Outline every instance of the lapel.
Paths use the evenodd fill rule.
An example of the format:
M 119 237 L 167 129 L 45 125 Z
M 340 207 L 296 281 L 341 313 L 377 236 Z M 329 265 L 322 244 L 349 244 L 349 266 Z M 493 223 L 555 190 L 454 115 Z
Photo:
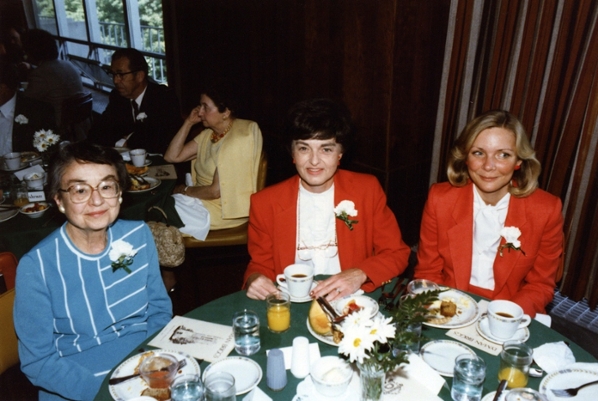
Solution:
M 520 257 L 524 257 L 522 252 L 504 249 L 502 258 L 498 251 L 494 263 L 495 294 L 500 292 L 507 282 L 516 264 Z M 511 195 L 507 216 L 505 222 L 505 227 L 515 226 L 519 228 L 522 233 L 520 238 L 521 244 L 521 248 L 525 251 L 525 226 L 527 221 L 526 214 L 526 198 L 517 198 Z M 500 246 L 505 245 L 505 239 L 501 238 Z
M 334 178 L 335 193 L 334 194 L 334 207 L 344 200 L 348 200 L 353 201 L 359 217 L 360 209 L 364 209 L 360 203 L 361 198 L 358 199 L 355 197 L 356 191 L 351 191 L 354 187 L 355 183 L 341 170 L 338 170 Z M 348 249 L 344 248 L 343 244 L 352 244 L 350 234 L 357 235 L 350 230 L 342 220 L 335 218 L 335 224 L 338 246 L 339 261 L 341 268 L 344 266 L 350 266 L 351 264 L 350 258 L 351 254 Z M 358 229 L 359 223 L 354 226 L 354 230 Z
M 459 193 L 454 202 L 454 206 L 451 215 L 453 225 L 448 231 L 448 238 L 451 257 L 453 264 L 453 270 L 456 284 L 456 288 L 468 288 L 471 275 L 473 228 L 473 184 L 469 183 L 468 185 L 459 189 Z
M 277 203 L 274 209 L 275 215 L 273 216 L 274 222 L 274 232 L 275 234 L 274 243 L 279 245 L 273 247 L 275 251 L 275 266 L 278 264 L 283 269 L 288 265 L 295 262 L 296 242 L 297 218 L 296 214 L 299 185 L 299 176 L 297 175 L 283 183 L 284 187 L 277 197 Z

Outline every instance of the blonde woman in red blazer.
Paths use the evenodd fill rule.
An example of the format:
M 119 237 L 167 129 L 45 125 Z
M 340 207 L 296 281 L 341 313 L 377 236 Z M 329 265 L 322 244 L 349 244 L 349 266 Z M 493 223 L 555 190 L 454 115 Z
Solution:
M 492 299 L 506 299 L 516 302 L 532 317 L 539 313 L 545 313 L 545 307 L 553 298 L 556 274 L 562 252 L 563 224 L 561 199 L 537 188 L 540 166 L 523 127 L 516 117 L 505 111 L 495 110 L 486 113 L 471 121 L 462 132 L 451 152 L 448 171 L 449 183 L 434 184 L 430 190 L 422 221 L 418 254 L 418 265 L 415 270 L 415 277 L 428 279 L 455 288 L 467 291 Z M 493 285 L 478 286 L 472 283 L 472 262 L 475 250 L 475 230 L 485 223 L 474 216 L 474 190 L 486 205 L 505 204 L 506 195 L 510 195 L 504 221 L 499 222 L 502 227 L 517 227 L 521 233 L 513 247 L 507 245 L 506 239 L 497 233 L 495 244 L 488 250 L 496 255 L 489 273 L 493 278 Z
M 330 207 L 330 213 L 341 201 L 348 200 L 354 203 L 358 215 L 349 219 L 358 221 L 350 226 L 336 217 L 334 225 L 338 258 L 341 271 L 320 282 L 311 293 L 312 297 L 327 296 L 330 301 L 350 294 L 361 288 L 366 291 L 372 291 L 385 281 L 402 273 L 407 265 L 410 249 L 403 241 L 395 216 L 386 204 L 386 197 L 377 179 L 373 176 L 337 169 L 351 128 L 350 115 L 344 106 L 325 99 L 315 99 L 298 103 L 290 111 L 285 131 L 292 140 L 291 151 L 298 175 L 254 194 L 251 198 L 248 247 L 251 259 L 245 274 L 245 283 L 248 298 L 263 299 L 270 293 L 277 290 L 273 282 L 277 274 L 281 274 L 286 266 L 296 263 L 298 250 L 298 205 L 301 201 L 300 188 L 313 194 L 321 194 L 333 188 L 334 193 Z

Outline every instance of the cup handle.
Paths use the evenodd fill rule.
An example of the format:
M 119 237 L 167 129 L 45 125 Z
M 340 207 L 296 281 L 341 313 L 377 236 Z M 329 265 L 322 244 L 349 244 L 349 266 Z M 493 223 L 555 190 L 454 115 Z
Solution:
M 278 274 L 276 278 L 276 280 L 279 286 L 285 288 L 287 288 L 287 285 L 286 280 L 284 274 Z
M 531 322 L 531 318 L 529 315 L 525 314 L 524 314 L 518 327 L 518 329 L 520 329 L 528 326 Z

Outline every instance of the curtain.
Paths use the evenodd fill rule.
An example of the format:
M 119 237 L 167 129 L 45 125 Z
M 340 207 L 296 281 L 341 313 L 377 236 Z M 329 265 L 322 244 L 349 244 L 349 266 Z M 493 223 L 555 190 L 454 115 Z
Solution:
M 469 120 L 482 112 L 497 108 L 509 110 L 521 120 L 526 129 L 543 168 L 539 186 L 563 200 L 565 244 L 565 272 L 559 288 L 562 293 L 576 301 L 586 298 L 593 309 L 598 305 L 598 286 L 594 285 L 598 277 L 598 70 L 598 3 L 594 0 L 452 0 L 445 50 L 441 95 L 437 112 L 431 182 L 446 181 L 446 165 L 451 144 Z

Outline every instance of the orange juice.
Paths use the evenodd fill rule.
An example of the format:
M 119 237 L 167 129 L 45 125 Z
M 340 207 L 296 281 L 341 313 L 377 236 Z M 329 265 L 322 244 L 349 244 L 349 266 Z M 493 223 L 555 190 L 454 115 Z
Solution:
M 528 381 L 528 377 L 524 372 L 519 369 L 512 367 L 506 367 L 499 371 L 498 378 L 499 381 L 503 380 L 507 380 L 507 388 L 521 388 L 526 386 Z
M 31 202 L 29 202 L 28 198 L 18 198 L 13 201 L 14 205 L 21 207 Z
M 267 314 L 268 327 L 271 331 L 278 332 L 283 332 L 289 329 L 290 325 L 290 310 L 289 305 L 283 304 L 273 304 L 268 307 Z

